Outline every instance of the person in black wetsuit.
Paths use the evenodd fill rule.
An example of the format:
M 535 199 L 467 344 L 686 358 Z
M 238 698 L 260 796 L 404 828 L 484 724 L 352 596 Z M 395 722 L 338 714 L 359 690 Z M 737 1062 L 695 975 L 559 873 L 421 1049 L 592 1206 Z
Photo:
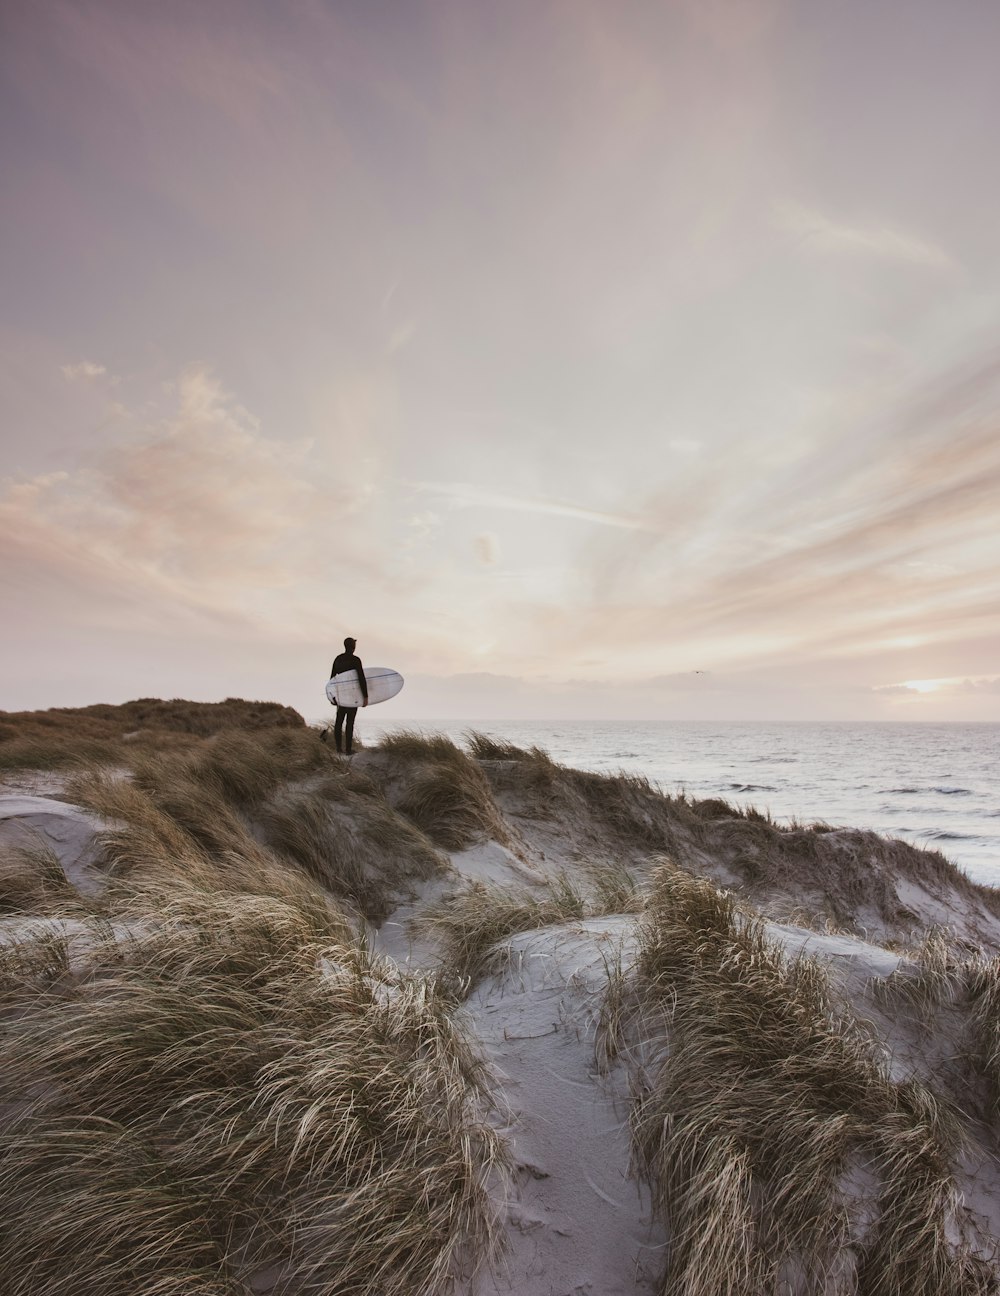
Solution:
M 349 670 L 356 670 L 364 700 L 363 706 L 368 706 L 368 696 L 367 685 L 361 660 L 355 654 L 356 640 L 349 637 L 344 640 L 344 652 L 340 653 L 333 661 L 330 678 Z M 337 752 L 343 752 L 342 735 L 346 718 L 346 755 L 352 755 L 352 740 L 357 707 L 344 707 L 337 704 L 334 733 Z

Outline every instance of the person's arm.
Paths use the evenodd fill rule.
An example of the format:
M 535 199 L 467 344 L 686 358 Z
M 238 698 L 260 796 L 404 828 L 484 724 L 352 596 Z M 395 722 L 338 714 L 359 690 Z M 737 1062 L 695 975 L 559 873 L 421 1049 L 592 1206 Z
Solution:
M 366 707 L 368 704 L 368 696 L 367 681 L 364 674 L 364 670 L 360 659 L 356 658 L 356 668 L 361 689 L 363 694 L 364 700 L 362 705 Z

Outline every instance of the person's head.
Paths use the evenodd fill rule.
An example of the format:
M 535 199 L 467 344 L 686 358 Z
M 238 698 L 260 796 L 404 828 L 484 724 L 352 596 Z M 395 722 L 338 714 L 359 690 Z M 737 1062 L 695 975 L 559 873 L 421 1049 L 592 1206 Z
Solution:
M 353 653 L 356 646 L 356 639 L 347 636 L 344 641 L 344 648 L 349 653 Z

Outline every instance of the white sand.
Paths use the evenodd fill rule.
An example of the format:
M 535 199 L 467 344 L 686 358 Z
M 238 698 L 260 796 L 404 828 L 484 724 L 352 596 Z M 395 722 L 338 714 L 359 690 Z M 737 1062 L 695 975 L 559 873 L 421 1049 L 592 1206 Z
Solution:
M 507 971 L 478 985 L 467 1005 L 472 1024 L 500 1075 L 511 1115 L 506 1130 L 514 1149 L 515 1173 L 506 1225 L 509 1248 L 505 1273 L 482 1284 L 485 1291 L 561 1296 L 612 1296 L 653 1291 L 662 1260 L 663 1233 L 649 1221 L 648 1198 L 629 1174 L 628 1085 L 621 1067 L 604 1079 L 597 1074 L 594 1050 L 594 1028 L 606 980 L 604 959 L 614 959 L 624 944 L 626 962 L 632 953 L 631 918 L 604 918 L 525 933 L 512 939 Z
M 95 837 L 101 825 L 98 819 L 75 805 L 45 797 L 23 793 L 0 795 L 0 846 L 19 847 L 47 847 L 54 852 L 69 880 L 84 894 L 95 894 L 101 889 L 101 875 L 92 868 L 98 852 Z

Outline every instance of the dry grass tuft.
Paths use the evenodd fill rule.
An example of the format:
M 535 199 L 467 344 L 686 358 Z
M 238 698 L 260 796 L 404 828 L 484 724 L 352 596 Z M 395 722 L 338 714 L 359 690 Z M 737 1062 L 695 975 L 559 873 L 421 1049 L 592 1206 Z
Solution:
M 408 784 L 405 792 L 398 803 L 399 811 L 436 843 L 449 850 L 461 850 L 479 842 L 490 839 L 505 843 L 510 839 L 481 772 L 473 768 L 458 773 L 452 766 L 441 763 L 428 765 L 419 770 Z
M 445 735 L 408 729 L 400 729 L 384 735 L 379 742 L 379 750 L 386 752 L 407 763 L 432 761 L 462 769 L 468 762 L 468 757 Z
M 834 1001 L 824 972 L 810 959 L 791 960 L 765 938 L 762 922 L 741 910 L 733 897 L 665 862 L 657 870 L 640 937 L 639 988 L 646 1071 L 641 1074 L 633 1124 L 635 1156 L 670 1231 L 669 1256 L 661 1290 L 697 1296 L 750 1296 L 786 1290 L 862 1291 L 911 1296 L 965 1295 L 990 1289 L 964 1242 L 951 1168 L 957 1125 L 918 1081 L 894 1085 L 873 1039 Z M 858 1167 L 871 1171 L 879 1195 L 870 1225 L 845 1186 Z
M 453 1023 L 433 981 L 408 977 L 353 945 L 319 938 L 307 914 L 255 897 L 207 901 L 192 890 L 173 909 L 147 911 L 129 940 L 110 946 L 96 930 L 86 969 L 67 981 L 65 964 L 36 949 L 33 984 L 5 984 L 0 1101 L 17 1113 L 0 1138 L 0 1289 L 12 1296 L 53 1296 L 69 1290 L 109 1296 L 134 1291 L 226 1296 L 258 1289 L 253 1276 L 267 1269 L 286 1276 L 280 1290 L 414 1296 L 448 1291 L 454 1275 L 478 1268 L 498 1247 L 497 1222 L 486 1183 L 505 1166 L 504 1146 L 484 1118 L 491 1099 L 489 1075 Z M 48 966 L 50 989 L 38 984 Z M 22 971 L 32 955 L 21 950 Z
M 632 912 L 642 907 L 642 895 L 632 874 L 623 865 L 610 863 L 586 866 L 580 871 L 588 886 L 586 890 L 563 873 L 553 876 L 542 888 L 512 887 L 480 882 L 441 901 L 421 917 L 418 927 L 439 941 L 443 973 L 460 994 L 464 994 L 487 973 L 495 970 L 502 951 L 499 947 L 521 932 L 596 916 Z
M 584 871 L 594 891 L 594 896 L 588 907 L 590 914 L 620 914 L 638 912 L 644 907 L 645 895 L 635 875 L 621 861 L 606 861 L 584 865 Z
M 979 1097 L 986 1119 L 995 1120 L 1000 1114 L 1000 957 L 978 952 L 964 955 L 943 932 L 933 931 L 891 976 L 872 985 L 871 993 L 883 1005 L 903 1005 L 909 1009 L 915 1025 L 924 1032 L 931 1032 L 944 1012 L 950 1010 L 959 1016 L 958 1057 L 966 1068 L 985 1082 L 985 1093 Z M 976 1105 L 976 1094 L 967 1089 L 964 1101 L 971 1106 Z
M 169 1173 L 148 1142 L 117 1123 L 94 1117 L 53 1117 L 44 1121 L 22 1120 L 0 1133 L 0 1164 L 4 1169 L 3 1197 L 5 1209 L 0 1227 L 0 1269 L 8 1296 L 59 1296 L 72 1291 L 90 1296 L 118 1296 L 139 1290 L 152 1296 L 226 1296 L 232 1290 L 225 1280 L 219 1243 L 206 1230 L 199 1202 Z
M 460 850 L 487 839 L 509 843 L 509 834 L 491 793 L 489 784 L 478 764 L 446 737 L 403 730 L 384 736 L 378 749 L 392 759 L 392 769 L 401 779 L 401 786 L 393 798 L 393 805 L 434 842 L 448 850 Z
M 965 978 L 968 989 L 969 1009 L 969 1037 L 967 1047 L 970 1059 L 989 1084 L 992 1102 L 992 1114 L 995 1120 L 1000 1114 L 1000 956 L 988 957 L 980 956 L 969 960 L 965 970 Z
M 906 1003 L 915 1011 L 916 1019 L 926 1027 L 934 1011 L 945 1003 L 953 1003 L 967 992 L 969 983 L 969 962 L 959 957 L 946 933 L 938 928 L 930 928 L 917 947 L 908 951 L 905 959 L 889 977 L 875 980 L 869 988 L 874 998 L 884 1004 Z
M 332 774 L 341 764 L 336 754 L 320 741 L 314 730 L 277 728 L 253 733 L 237 731 L 221 733 L 199 744 L 188 753 L 140 762 L 136 769 L 136 780 L 142 786 L 154 789 L 164 788 L 173 781 L 193 783 L 233 809 L 246 810 L 258 806 L 280 786 L 316 775 Z
M 588 812 L 610 835 L 612 840 L 658 851 L 666 850 L 673 839 L 673 815 L 670 801 L 643 776 L 622 772 L 612 776 L 573 770 L 566 772 Z
M 192 891 L 207 897 L 252 896 L 284 902 L 312 915 L 320 928 L 334 934 L 343 930 L 345 918 L 335 899 L 291 861 L 280 857 L 256 840 L 244 823 L 207 789 L 184 782 L 170 784 L 162 791 L 163 809 L 155 793 L 110 774 L 96 771 L 75 778 L 67 794 L 111 824 L 100 835 L 105 866 L 109 874 L 109 898 L 118 905 L 128 905 L 136 895 L 140 904 L 149 904 L 153 895 L 167 899 Z
M 496 738 L 478 731 L 470 730 L 465 735 L 465 740 L 471 756 L 477 761 L 514 761 L 522 764 L 535 763 L 554 764 L 544 750 L 536 746 L 527 749 L 521 748 L 514 743 Z
M 543 889 L 513 888 L 480 882 L 446 899 L 421 917 L 419 927 L 439 941 L 444 975 L 459 993 L 465 993 L 491 969 L 498 946 L 520 932 L 586 917 L 587 907 L 584 897 L 564 875 Z
M 58 857 L 51 848 L 43 845 L 0 848 L 0 914 L 45 914 L 87 911 L 88 905 L 67 878 Z
M 386 917 L 413 879 L 426 879 L 443 870 L 445 861 L 425 835 L 412 822 L 392 810 L 377 789 L 357 791 L 346 777 L 333 777 L 306 788 L 287 789 L 260 810 L 257 817 L 269 846 L 300 866 L 329 892 L 347 901 L 367 918 L 378 922 Z

